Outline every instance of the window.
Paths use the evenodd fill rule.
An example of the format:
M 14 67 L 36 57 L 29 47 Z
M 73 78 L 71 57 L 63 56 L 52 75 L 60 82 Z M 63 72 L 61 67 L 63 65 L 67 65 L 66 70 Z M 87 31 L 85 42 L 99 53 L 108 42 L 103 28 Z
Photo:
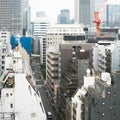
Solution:
M 29 86 L 28 88 L 31 95 L 32 95 L 31 87 Z
M 13 104 L 11 102 L 10 107 L 11 108 L 13 108 Z
M 10 94 L 6 93 L 6 97 L 9 97 L 9 95 Z

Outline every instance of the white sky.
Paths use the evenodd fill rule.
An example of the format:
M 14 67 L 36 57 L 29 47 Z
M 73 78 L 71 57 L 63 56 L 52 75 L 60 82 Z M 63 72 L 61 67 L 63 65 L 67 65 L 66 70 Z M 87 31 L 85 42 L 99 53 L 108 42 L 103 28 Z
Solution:
M 51 22 L 55 23 L 57 20 L 57 16 L 60 12 L 61 9 L 70 9 L 70 15 L 72 19 L 74 16 L 74 0 L 30 0 L 31 10 L 31 18 L 33 19 L 35 17 L 35 13 L 38 11 L 45 11 L 46 15 L 50 18 Z M 108 2 L 112 3 L 116 3 L 120 4 L 120 0 L 108 0 Z
M 57 20 L 57 16 L 60 12 L 61 9 L 70 9 L 70 14 L 71 18 L 73 18 L 74 12 L 74 0 L 30 0 L 31 10 L 31 15 L 33 19 L 35 16 L 36 11 L 45 11 L 46 15 L 50 18 L 51 22 L 56 22 Z

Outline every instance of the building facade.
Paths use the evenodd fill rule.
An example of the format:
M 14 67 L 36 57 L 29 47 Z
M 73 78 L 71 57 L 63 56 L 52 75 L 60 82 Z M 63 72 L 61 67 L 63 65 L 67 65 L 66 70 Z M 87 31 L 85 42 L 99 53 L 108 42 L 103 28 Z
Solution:
M 23 22 L 23 14 L 22 10 L 23 0 L 16 0 L 18 1 L 14 0 L 10 0 L 12 1 L 6 0 L 0 0 L 0 17 L 1 15 L 0 20 L 0 30 L 4 30 L 11 31 L 9 32 L 13 35 L 18 35 L 16 34 L 22 35 L 23 24 L 22 20 Z
M 69 109 L 67 109 L 67 107 L 70 103 L 71 102 L 71 98 L 77 89 L 78 88 L 82 88 L 80 87 L 84 84 L 83 81 L 84 76 L 86 73 L 86 69 L 92 66 L 90 60 L 91 62 L 92 55 L 91 57 L 92 49 L 92 45 L 84 43 L 80 43 L 82 44 L 61 44 L 60 47 L 60 63 L 59 67 L 60 73 L 60 90 L 59 94 L 60 98 L 59 109 L 60 109 L 62 114 L 65 119 L 69 119 L 70 116 L 68 114 Z
M 60 44 L 64 43 L 68 41 L 68 43 L 73 43 L 75 40 L 75 42 L 78 41 L 78 42 L 85 41 L 85 33 L 83 29 L 84 27 L 83 25 L 75 24 L 63 24 L 65 25 L 61 24 L 57 24 L 55 25 L 51 25 L 48 30 L 46 34 L 46 44 L 47 50 L 51 49 L 53 47 L 57 49 L 59 48 L 59 44 Z M 77 36 L 79 37 L 74 37 Z
M 118 41 L 116 42 L 115 42 L 111 44 L 106 46 L 107 45 L 98 45 L 98 44 L 94 46 L 93 47 L 93 66 L 96 72 L 99 73 L 104 72 L 108 72 L 110 73 L 115 70 L 119 71 L 120 67 L 119 66 L 119 62 L 118 60 L 120 59 L 119 57 L 119 53 L 120 55 L 119 50 L 120 42 Z
M 30 11 L 31 13 L 31 9 L 29 5 L 29 0 L 23 0 L 23 12 L 22 10 L 23 14 L 23 33 L 22 33 L 24 36 L 31 35 L 31 28 L 30 27 L 31 17 L 30 13 L 31 15 Z
M 92 20 L 93 22 L 93 17 L 95 9 L 95 4 L 94 0 L 75 0 L 75 8 L 74 6 L 75 10 L 75 23 L 81 23 L 85 25 L 93 25 Z
M 71 22 L 70 17 L 70 13 L 69 9 L 62 9 L 59 15 L 58 14 L 57 23 L 60 24 L 70 24 Z
M 120 98 L 119 97 L 119 79 L 120 75 L 119 72 L 115 71 L 111 74 L 105 73 L 102 74 L 104 75 L 95 79 L 95 83 L 94 87 L 89 87 L 88 92 L 85 98 L 84 103 L 84 111 L 83 118 L 86 120 L 93 120 L 97 119 L 108 120 L 115 120 L 119 119 L 120 116 L 119 111 L 120 107 L 118 102 Z
M 38 12 L 36 14 L 36 18 L 33 20 L 32 25 L 32 29 L 33 43 L 33 54 L 39 54 L 41 56 L 40 59 L 41 64 L 45 64 L 46 54 L 46 38 L 45 40 L 46 32 L 47 32 L 50 25 L 50 23 L 47 17 L 43 11 Z
M 9 53 L 11 49 L 10 42 L 10 32 L 6 31 L 0 31 L 0 75 L 4 72 L 5 68 L 5 57 L 7 54 L 8 53 Z
M 107 9 L 106 12 L 106 26 L 109 27 L 119 27 L 120 25 L 120 20 L 119 22 L 120 17 L 119 8 L 120 10 L 120 5 L 114 4 L 107 4 L 106 9 Z

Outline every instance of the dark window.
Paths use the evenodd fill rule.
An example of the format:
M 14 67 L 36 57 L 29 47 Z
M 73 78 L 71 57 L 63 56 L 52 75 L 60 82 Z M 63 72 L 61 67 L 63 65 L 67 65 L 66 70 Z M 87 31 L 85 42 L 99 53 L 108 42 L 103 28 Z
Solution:
M 10 108 L 13 108 L 13 104 L 10 104 Z

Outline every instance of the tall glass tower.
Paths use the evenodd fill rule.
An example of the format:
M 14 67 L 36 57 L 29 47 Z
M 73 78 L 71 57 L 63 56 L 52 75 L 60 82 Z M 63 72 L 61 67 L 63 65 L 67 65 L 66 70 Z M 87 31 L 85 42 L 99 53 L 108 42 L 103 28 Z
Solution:
M 75 0 L 75 8 L 74 6 L 75 10 L 75 23 L 81 23 L 85 25 L 91 25 L 94 23 L 92 22 L 95 8 L 95 4 L 94 0 Z
M 70 10 L 68 9 L 62 9 L 60 14 L 58 16 L 58 22 L 57 20 L 58 24 L 70 24 L 71 23 L 70 18 Z
M 11 31 L 9 32 L 13 35 L 17 35 L 17 34 L 21 35 L 22 33 L 23 24 L 22 23 L 22 15 L 23 17 L 22 10 L 22 1 L 24 0 L 0 0 L 0 30 L 4 30 Z
M 120 5 L 114 4 L 109 4 L 105 7 L 107 7 L 106 15 L 107 13 L 106 18 L 107 27 L 120 27 Z

